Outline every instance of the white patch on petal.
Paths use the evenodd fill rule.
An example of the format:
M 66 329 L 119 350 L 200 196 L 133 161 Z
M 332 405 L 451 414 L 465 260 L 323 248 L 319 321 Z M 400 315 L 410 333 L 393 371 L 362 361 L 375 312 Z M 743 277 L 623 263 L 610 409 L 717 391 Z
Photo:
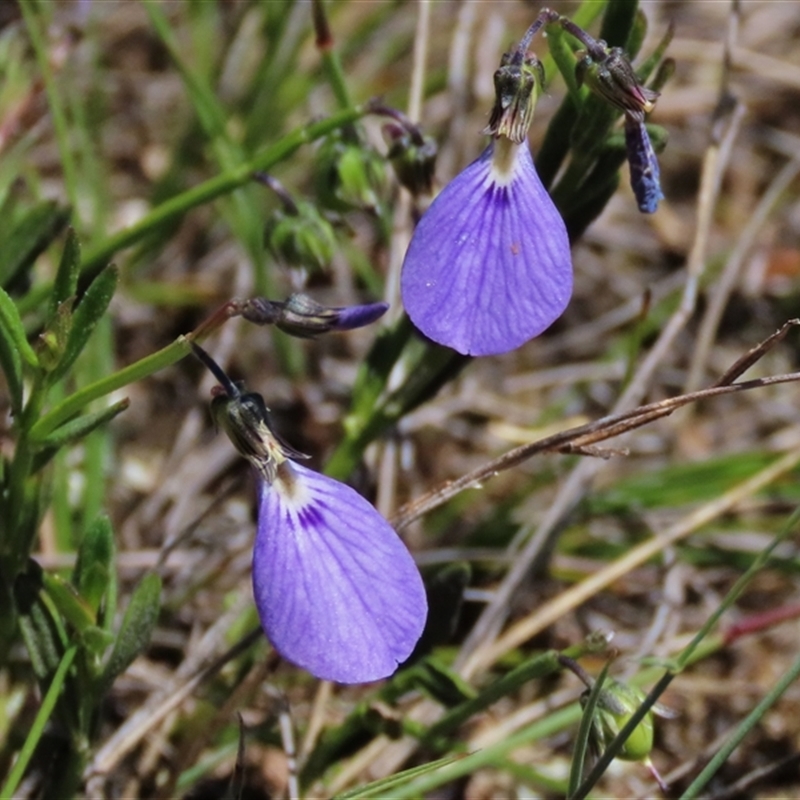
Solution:
M 519 154 L 521 145 L 513 142 L 505 137 L 499 137 L 494 142 L 489 179 L 489 183 L 497 186 L 504 187 L 509 185 L 516 179 L 520 166 Z
M 284 498 L 287 506 L 291 506 L 297 512 L 310 503 L 310 496 L 305 483 L 299 479 L 290 461 L 284 461 L 278 465 L 272 488 Z

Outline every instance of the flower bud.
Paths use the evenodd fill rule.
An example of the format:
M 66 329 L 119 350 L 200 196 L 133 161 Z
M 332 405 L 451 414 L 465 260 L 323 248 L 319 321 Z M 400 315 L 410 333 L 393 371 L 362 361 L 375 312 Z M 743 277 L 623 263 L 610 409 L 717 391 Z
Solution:
M 625 136 L 627 156 L 629 164 L 631 186 L 636 198 L 639 210 L 644 213 L 654 213 L 657 209 L 658 203 L 664 197 L 660 185 L 660 171 L 658 161 L 643 119 L 637 117 L 631 114 L 625 114 Z
M 386 183 L 385 169 L 381 156 L 366 144 L 346 142 L 340 137 L 329 137 L 323 144 L 318 152 L 317 190 L 320 201 L 326 206 L 336 211 L 344 212 L 354 209 L 375 210 L 380 202 L 380 198 Z
M 594 744 L 601 753 L 623 728 L 647 696 L 640 690 L 609 678 L 600 693 L 595 711 L 592 729 Z M 641 761 L 647 758 L 653 747 L 653 713 L 651 709 L 643 718 L 620 750 L 618 757 L 624 760 Z M 588 698 L 589 690 L 580 698 L 583 705 Z
M 414 135 L 403 127 L 395 123 L 386 123 L 382 129 L 383 136 L 389 148 L 387 156 L 399 181 L 412 195 L 431 195 L 438 147 L 436 141 L 430 136 Z
M 335 234 L 331 225 L 319 212 L 313 204 L 301 201 L 296 201 L 296 213 L 285 209 L 277 209 L 266 224 L 265 237 L 267 245 L 275 257 L 287 266 L 300 266 L 315 271 L 325 270 L 332 260 L 337 244 Z
M 285 302 L 267 300 L 266 298 L 253 298 L 242 303 L 240 313 L 247 320 L 261 325 L 274 324 L 288 334 L 302 338 L 311 338 L 324 332 L 349 330 L 370 324 L 382 316 L 388 308 L 387 303 L 376 303 L 346 307 L 327 307 L 318 303 L 305 294 L 292 294 Z
M 520 58 L 519 51 L 505 54 L 494 76 L 496 98 L 488 126 L 484 129 L 484 133 L 496 137 L 503 136 L 518 144 L 525 140 L 532 121 L 537 97 L 544 78 L 542 65 L 535 56 Z
M 576 64 L 576 78 L 579 85 L 585 84 L 592 91 L 620 110 L 642 119 L 645 113 L 652 111 L 659 93 L 644 87 L 639 80 L 623 50 L 618 47 L 607 49 L 603 42 L 597 42 L 598 47 L 592 49 L 592 53 L 586 53 Z

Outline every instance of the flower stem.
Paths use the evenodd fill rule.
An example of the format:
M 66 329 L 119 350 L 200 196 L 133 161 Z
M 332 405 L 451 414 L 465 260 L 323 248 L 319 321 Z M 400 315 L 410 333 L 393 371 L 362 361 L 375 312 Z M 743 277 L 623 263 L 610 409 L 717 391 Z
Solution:
M 84 286 L 90 283 L 116 253 L 142 239 L 151 231 L 166 223 L 170 222 L 196 207 L 229 193 L 251 181 L 253 173 L 268 170 L 291 155 L 303 144 L 309 143 L 357 120 L 369 112 L 369 104 L 363 104 L 340 111 L 326 119 L 298 128 L 250 160 L 220 174 L 162 203 L 133 225 L 109 237 L 104 241 L 87 251 L 81 265 L 81 281 Z

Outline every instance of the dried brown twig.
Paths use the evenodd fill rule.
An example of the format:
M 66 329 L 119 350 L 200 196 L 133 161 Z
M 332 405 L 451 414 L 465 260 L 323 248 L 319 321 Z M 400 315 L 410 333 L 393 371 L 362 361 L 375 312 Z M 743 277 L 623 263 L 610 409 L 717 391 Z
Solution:
M 403 506 L 392 519 L 392 523 L 398 531 L 428 512 L 448 501 L 465 489 L 478 485 L 499 473 L 515 467 L 534 456 L 546 452 L 573 453 L 604 457 L 625 453 L 621 450 L 597 450 L 594 446 L 598 443 L 633 430 L 672 413 L 677 409 L 704 399 L 800 380 L 800 372 L 771 376 L 737 383 L 733 382 L 784 338 L 792 327 L 800 325 L 800 320 L 794 319 L 785 323 L 780 329 L 746 353 L 711 387 L 648 404 L 563 431 L 517 447 L 479 467 L 456 480 L 445 482 L 420 498 Z

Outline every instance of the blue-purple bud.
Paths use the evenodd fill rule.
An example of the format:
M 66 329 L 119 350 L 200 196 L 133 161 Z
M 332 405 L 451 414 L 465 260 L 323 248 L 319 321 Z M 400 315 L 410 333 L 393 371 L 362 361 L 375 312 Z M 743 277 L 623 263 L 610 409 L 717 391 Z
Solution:
M 309 338 L 332 331 L 345 331 L 368 325 L 380 318 L 388 309 L 387 303 L 376 303 L 346 307 L 327 307 L 318 303 L 305 294 L 292 294 L 286 301 L 271 301 L 264 298 L 254 298 L 243 302 L 240 307 L 240 314 L 247 320 L 261 325 L 274 324 L 288 334 L 302 338 Z
M 627 156 L 629 164 L 631 186 L 636 198 L 639 210 L 644 213 L 654 213 L 657 209 L 659 201 L 664 198 L 660 184 L 660 171 L 658 161 L 643 119 L 632 114 L 625 114 L 625 136 Z

